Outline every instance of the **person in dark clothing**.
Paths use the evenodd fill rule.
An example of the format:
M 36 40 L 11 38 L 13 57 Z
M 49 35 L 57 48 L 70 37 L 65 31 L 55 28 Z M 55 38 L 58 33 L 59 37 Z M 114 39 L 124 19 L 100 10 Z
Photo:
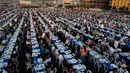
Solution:
M 32 73 L 32 69 L 30 68 L 29 68 L 26 73 Z

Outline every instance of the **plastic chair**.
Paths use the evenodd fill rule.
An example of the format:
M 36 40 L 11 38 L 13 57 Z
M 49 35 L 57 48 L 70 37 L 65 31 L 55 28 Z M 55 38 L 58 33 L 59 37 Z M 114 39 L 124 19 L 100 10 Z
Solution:
M 70 54 L 71 52 L 71 50 L 67 50 L 69 51 Z
M 104 69 L 105 73 L 109 72 L 108 71 L 108 68 L 104 65 Z
M 101 67 L 101 65 L 102 64 L 98 63 L 98 68 L 97 72 L 99 72 Z
M 89 55 L 88 58 L 89 62 L 91 62 L 92 58 L 93 57 Z
M 91 70 L 87 70 L 87 73 L 92 73 L 92 71 Z
M 61 63 L 63 70 L 63 72 L 67 72 L 68 73 L 67 68 L 68 67 L 66 67 L 62 64 Z
M 96 60 L 93 56 L 93 63 L 92 63 L 95 68 L 95 66 Z
M 97 60 L 96 62 L 95 69 L 98 70 L 99 65 L 99 61 Z
M 123 64 L 127 64 L 126 63 L 123 59 L 121 60 Z
M 90 59 L 90 63 L 92 63 L 93 58 L 91 56 Z
M 55 73 L 57 73 L 57 68 L 54 68 L 53 71 Z
M 75 55 L 76 54 L 72 53 L 72 56 L 75 57 Z
M 93 64 L 94 68 L 96 68 L 97 61 L 98 60 L 94 59 L 94 63 Z
M 81 64 L 81 60 L 79 59 L 77 59 L 79 64 L 80 62 Z
M 83 64 L 84 70 L 86 70 L 86 66 L 84 65 Z

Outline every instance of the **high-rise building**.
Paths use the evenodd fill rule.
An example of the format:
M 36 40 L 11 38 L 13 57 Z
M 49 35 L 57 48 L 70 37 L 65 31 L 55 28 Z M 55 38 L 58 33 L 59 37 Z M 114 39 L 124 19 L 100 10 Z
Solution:
M 1 5 L 3 3 L 8 5 L 9 6 L 18 6 L 19 4 L 19 0 L 0 0 Z
M 112 0 L 112 5 L 111 3 L 112 8 L 121 9 L 128 10 L 129 9 L 130 1 L 130 0 Z
M 84 5 L 88 8 L 107 8 L 109 4 L 109 0 L 80 0 L 80 5 Z

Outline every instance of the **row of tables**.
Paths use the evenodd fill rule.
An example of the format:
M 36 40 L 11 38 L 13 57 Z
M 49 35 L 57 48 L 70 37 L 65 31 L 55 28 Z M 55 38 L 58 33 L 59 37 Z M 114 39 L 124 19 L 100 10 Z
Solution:
M 19 15 L 20 12 L 19 12 L 13 16 L 9 21 L 2 26 L 3 27 L 7 26 L 15 17 Z
M 112 35 L 110 36 L 116 36 L 121 38 L 125 38 L 123 37 L 120 35 L 120 36 L 114 33 L 115 32 L 117 32 L 112 29 L 108 28 L 100 28 L 101 27 L 97 24 L 94 24 L 90 22 L 88 23 L 91 24 L 96 27 L 101 29 L 103 29 L 101 30 L 108 34 L 111 34 L 108 36 Z M 83 34 L 87 37 L 93 38 L 91 37 L 94 37 L 88 34 L 87 35 L 81 31 L 79 29 L 79 31 L 70 25 L 68 25 L 72 27 L 72 29 L 74 29 Z M 64 18 L 60 17 L 60 18 L 62 21 L 63 22 L 68 22 L 72 24 L 73 24 L 75 23 Z M 127 35 L 126 36 L 123 32 L 122 35 L 123 33 L 126 37 Z M 65 21 L 63 21 L 63 20 L 64 20 Z M 112 30 L 112 31 L 111 32 L 111 30 Z M 113 31 L 114 31 L 114 32 L 113 33 Z M 118 33 L 119 33 L 119 32 L 118 31 Z M 113 40 L 114 40 L 114 39 L 113 38 Z
M 61 53 L 66 53 L 63 55 L 64 57 L 67 61 L 69 63 L 74 65 L 73 68 L 76 68 L 78 72 L 84 72 L 86 69 L 85 65 L 80 64 L 78 61 L 78 60 L 75 59 L 72 55 L 70 50 L 67 50 L 69 49 L 65 47 L 64 43 L 60 42 L 60 40 L 58 40 L 58 37 L 54 36 L 52 32 L 51 32 L 47 26 L 48 25 L 45 25 L 44 21 L 39 17 L 40 22 L 44 25 L 42 26 L 46 28 L 44 29 L 48 32 L 50 32 L 50 34 L 52 37 L 52 39 L 55 45 Z M 48 20 L 44 15 L 40 13 L 41 16 L 44 17 L 44 18 L 47 22 Z
M 0 15 L 0 17 L 6 16 L 7 14 L 12 13 L 12 12 L 18 10 L 16 9 L 13 10 L 8 12 L 4 14 Z
M 20 12 L 12 18 L 6 23 L 5 24 L 3 27 L 6 27 L 9 23 L 10 22 L 17 16 Z M 0 45 L 0 52 L 2 52 L 6 46 Z M 8 41 L 9 41 L 9 39 L 5 40 Z M 8 36 L 8 35 L 7 34 L 7 36 Z
M 17 38 L 19 34 L 20 30 L 24 20 L 24 16 L 23 16 L 19 25 L 18 26 L 18 27 L 15 32 L 13 36 L 11 38 L 3 53 L 2 52 L 2 56 L 0 58 L 0 68 L 1 70 L 6 68 L 8 64 L 9 60 L 10 59 L 14 48 L 16 44 Z
M 114 67 L 118 67 L 114 64 L 110 63 L 110 61 L 95 51 L 90 48 L 89 49 L 88 48 L 90 55 L 94 57 L 99 60 L 99 61 L 105 65 L 106 65 L 107 69 L 108 68 L 111 72 Z M 73 41 L 78 45 L 80 45 L 80 47 L 84 47 L 82 46 L 85 45 L 84 43 L 78 40 L 73 36 L 64 30 L 63 32 L 68 38 L 69 36 L 69 40 L 70 39 Z M 72 28 L 73 28 L 77 30 L 78 31 L 80 31 L 76 29 L 77 28 L 71 27 Z M 87 36 L 90 38 L 93 38 L 89 36 Z
M 95 51 L 90 48 L 88 50 L 91 56 L 92 56 L 96 59 L 100 61 L 99 62 L 104 64 L 110 71 L 112 71 L 114 67 L 118 67 L 114 64 L 110 63 L 110 61 Z M 68 36 L 72 36 L 70 38 L 72 41 L 79 42 L 75 44 L 80 45 L 80 43 L 84 43 L 82 42 L 74 39 L 77 39 L 75 38 L 70 34 L 67 32 L 66 31 L 67 35 Z
M 125 53 L 121 52 L 122 53 L 119 53 L 120 58 L 127 60 L 127 63 L 130 63 L 130 54 L 129 53 Z M 102 30 L 103 31 L 108 34 L 112 35 L 113 36 L 117 36 L 116 34 L 112 32 L 110 32 L 110 28 L 101 28 Z M 70 25 L 69 24 L 70 28 L 71 28 L 79 32 L 80 33 L 84 34 L 84 35 L 86 34 L 81 31 L 77 29 Z M 119 37 L 123 39 L 129 39 L 127 37 L 127 35 L 124 36 L 122 37 L 123 36 L 118 36 Z M 64 20 L 68 22 L 73 24 L 73 22 L 68 20 L 64 18 L 61 19 Z M 126 44 L 122 42 L 118 42 L 121 44 L 119 45 L 125 46 Z M 114 40 L 114 38 L 110 38 L 110 35 L 108 39 L 110 40 Z M 95 24 L 94 24 L 93 25 L 98 27 L 99 29 L 99 25 Z M 85 36 L 90 38 L 90 36 L 87 35 Z M 112 49 L 112 50 L 116 51 L 113 49 Z M 124 37 L 126 36 L 126 38 Z
M 130 54 L 128 53 L 119 53 L 120 58 L 127 60 L 127 63 L 130 63 Z M 115 37 L 116 35 L 108 30 L 104 30 L 107 28 L 103 29 L 106 33 L 110 33 L 113 37 L 113 34 Z M 80 33 L 82 33 L 84 32 L 79 31 L 81 30 L 76 30 Z M 67 21 L 71 23 L 73 22 L 67 20 L 67 19 L 64 21 Z M 77 29 L 71 26 L 70 28 L 75 29 Z M 124 45 L 126 44 L 124 43 L 120 43 Z M 113 38 L 111 39 L 115 40 Z M 122 38 L 124 38 L 123 36 Z M 98 25 L 97 24 L 97 26 L 98 26 Z M 108 29 L 109 29 L 109 28 L 108 27 Z M 84 34 L 85 34 L 86 33 L 84 33 Z M 113 50 L 114 50 L 114 49 L 113 48 Z M 108 64 L 107 63 L 107 65 L 108 65 Z
M 89 34 L 85 34 L 85 33 L 77 29 L 70 25 L 68 25 L 70 28 L 75 30 L 79 32 L 80 33 L 81 33 L 85 36 L 90 39 L 91 39 L 95 38 Z M 68 23 L 75 24 L 73 22 L 68 20 L 64 18 L 60 18 L 62 22 L 70 22 Z
M 88 49 L 90 54 L 90 55 L 94 57 L 94 58 L 100 60 L 98 61 L 102 63 L 109 69 L 107 70 L 112 71 L 114 67 L 115 69 L 115 67 L 118 68 L 115 64 L 111 63 L 110 62 L 110 61 L 95 51 L 90 48 Z M 75 42 L 80 42 L 82 43 L 84 43 L 78 40 L 76 40 L 76 38 L 67 32 L 65 30 L 64 33 L 65 34 L 69 37 L 70 37 L 71 40 Z M 71 28 L 77 31 L 82 33 L 83 35 L 83 32 L 82 32 L 79 30 L 71 26 L 68 26 Z M 85 35 L 89 38 L 92 39 L 92 36 L 88 35 Z M 77 43 L 77 45 L 79 45 L 81 44 Z M 86 33 L 84 33 L 84 34 L 85 34 Z M 81 46 L 81 47 L 82 47 L 83 46 Z
M 30 26 L 31 36 L 32 50 L 32 55 L 33 59 L 34 69 L 36 73 L 45 73 L 45 64 L 44 66 L 43 61 L 41 57 L 40 56 L 41 52 L 40 54 L 40 48 L 38 43 L 37 40 L 34 28 L 32 17 L 32 13 L 30 11 L 30 24 L 31 28 Z

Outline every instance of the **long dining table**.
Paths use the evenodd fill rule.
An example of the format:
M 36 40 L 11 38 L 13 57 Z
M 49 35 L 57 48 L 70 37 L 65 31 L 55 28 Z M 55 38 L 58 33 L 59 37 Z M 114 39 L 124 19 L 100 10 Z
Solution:
M 65 59 L 66 59 L 68 63 L 70 63 L 74 65 L 73 68 L 76 68 L 78 72 L 84 72 L 85 73 L 86 68 L 85 65 L 80 64 L 78 61 L 78 60 L 75 59 L 72 55 L 70 50 L 65 47 L 64 43 L 62 43 L 59 39 L 58 41 L 58 37 L 54 36 L 52 32 L 50 31 L 48 27 L 42 19 L 43 18 L 39 17 L 40 22 L 44 25 L 42 26 L 45 27 L 46 31 L 50 32 L 50 34 L 52 37 L 53 42 L 60 52 L 65 53 L 64 55 L 63 55 Z M 40 13 L 41 16 L 44 17 L 43 14 Z M 46 19 L 47 19 L 47 18 L 46 17 Z M 47 22 L 48 22 L 48 21 L 47 20 Z
M 32 18 L 32 13 L 30 10 L 30 28 L 31 36 L 32 50 L 32 55 L 34 67 L 34 69 L 36 73 L 46 73 L 45 66 L 41 57 L 42 56 L 38 56 L 42 53 L 40 53 L 40 48 L 37 40 L 36 35 L 34 28 L 34 26 Z
M 98 60 L 99 62 L 103 64 L 107 67 L 109 71 L 112 71 L 116 66 L 118 68 L 115 64 L 111 63 L 108 59 L 104 57 L 97 52 L 93 50 L 90 48 L 88 50 L 91 56 Z M 85 45 L 82 41 L 76 39 L 76 37 L 75 37 L 64 30 L 63 29 L 63 33 L 68 37 L 69 37 L 69 39 L 73 41 L 78 45 L 80 45 L 80 47 L 84 47 L 82 46 Z M 90 37 L 89 36 L 89 38 L 90 38 Z
M 23 16 L 19 25 L 18 26 L 18 27 L 15 32 L 13 36 L 11 38 L 3 53 L 2 52 L 2 56 L 0 58 L 0 68 L 1 70 L 6 68 L 8 64 L 9 60 L 11 57 L 13 51 L 16 44 L 17 38 L 19 34 L 20 30 L 24 20 L 24 16 Z

